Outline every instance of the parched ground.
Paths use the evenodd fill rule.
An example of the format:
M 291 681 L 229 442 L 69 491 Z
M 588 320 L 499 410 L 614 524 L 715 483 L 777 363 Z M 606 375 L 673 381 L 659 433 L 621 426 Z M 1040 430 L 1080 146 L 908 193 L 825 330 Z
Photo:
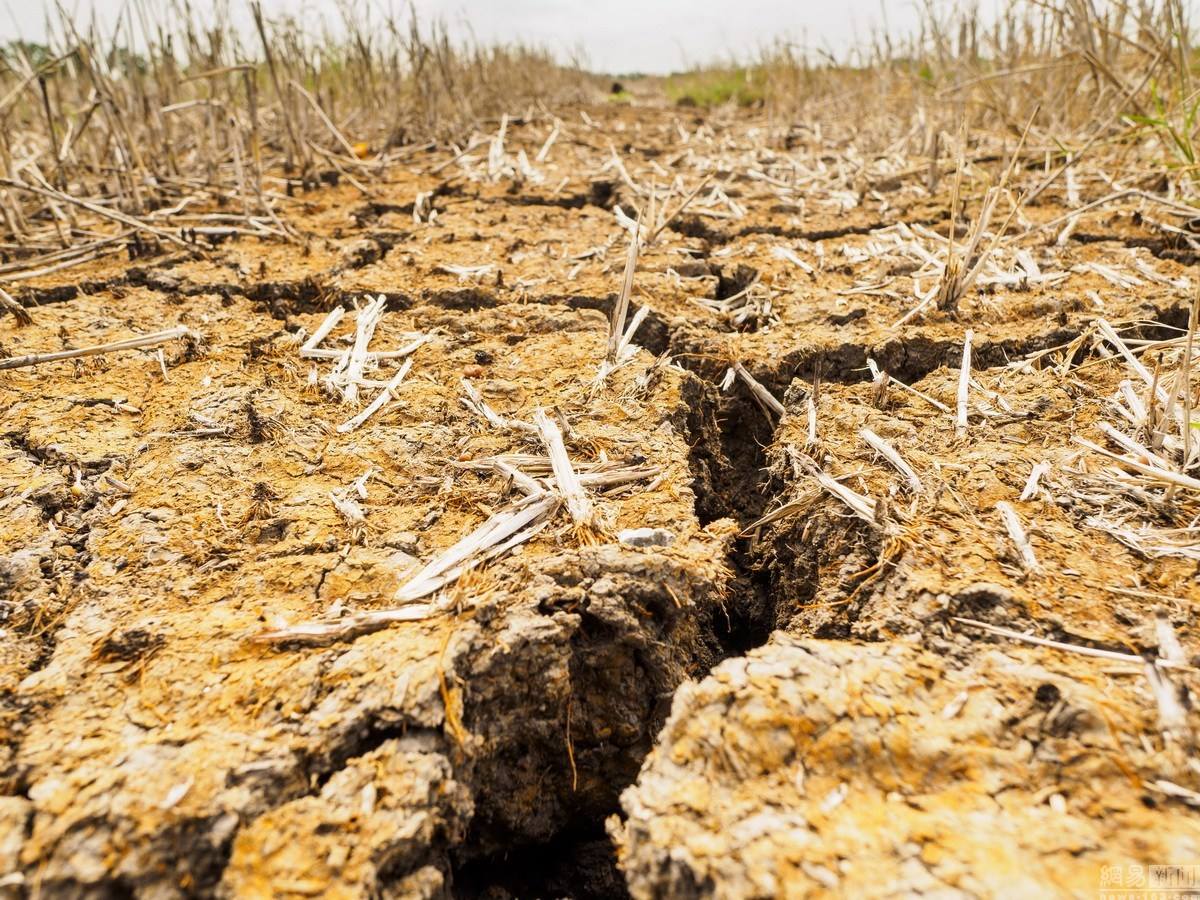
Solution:
M 286 211 L 301 245 L 237 239 L 188 254 L 132 248 L 13 287 L 34 323 L 0 318 L 0 346 L 8 356 L 92 346 L 182 324 L 195 336 L 151 348 L 0 370 L 0 892 L 34 897 L 595 897 L 1095 894 L 1119 869 L 1200 863 L 1193 671 L 1200 583 L 1189 530 L 1167 531 L 1197 503 L 1195 490 L 1146 488 L 1114 507 L 1109 463 L 1075 439 L 1107 445 L 1112 399 L 1136 373 L 1098 330 L 1103 319 L 1136 348 L 1180 335 L 1194 289 L 1192 244 L 1120 203 L 1066 217 L 1081 201 L 1052 188 L 1009 226 L 1031 239 L 1001 247 L 957 308 L 908 313 L 935 288 L 949 230 L 949 176 L 930 186 L 930 160 L 903 150 L 865 156 L 835 136 L 778 128 L 756 116 L 616 105 L 507 125 L 495 153 L 419 152 L 362 189 L 345 182 L 298 194 Z M 466 535 L 522 502 L 522 473 L 556 489 L 539 435 L 524 427 L 540 409 L 557 423 L 578 473 L 636 472 L 621 483 L 588 482 L 596 527 L 580 530 L 561 504 L 535 533 L 432 594 L 429 614 L 309 640 L 291 628 L 361 621 Z M 399 370 L 400 358 L 375 360 L 356 402 L 324 388 L 335 361 L 300 352 L 333 308 L 348 310 L 320 347 L 345 351 L 376 296 L 387 304 L 368 349 L 395 352 L 421 338 L 392 400 L 358 427 L 342 429 Z M 633 288 L 636 353 L 598 384 L 629 239 L 614 207 L 650 223 Z M 954 427 L 966 329 L 974 336 L 967 428 Z M 867 427 L 910 466 L 920 488 L 863 440 Z M 464 378 L 503 422 L 470 408 Z M 1004 520 L 1004 503 L 1027 532 L 1023 549 Z M 865 517 L 830 482 L 872 503 Z
M 1179 866 L 1200 855 L 1200 822 L 1196 813 L 1191 630 L 1197 601 L 1197 561 L 1167 554 L 1136 526 L 1137 515 L 1115 523 L 1071 433 L 1094 436 L 1119 377 L 1108 364 L 1080 368 L 1061 382 L 1049 371 L 977 373 L 976 384 L 987 399 L 965 433 L 956 434 L 952 416 L 916 395 L 866 384 L 825 386 L 816 407 L 826 472 L 877 504 L 870 522 L 833 494 L 817 492 L 796 451 L 810 446 L 806 397 L 784 415 L 769 455 L 788 513 L 756 537 L 777 632 L 750 655 L 723 662 L 705 681 L 679 689 L 670 719 L 637 782 L 621 798 L 627 821 L 612 823 L 634 896 L 803 896 L 833 892 L 849 895 L 1094 896 L 1117 875 L 1150 865 Z M 954 404 L 958 374 L 942 368 L 914 385 L 926 397 Z M 920 492 L 862 438 L 862 428 L 889 442 L 922 482 Z M 1024 526 L 1034 564 L 1026 563 L 1000 517 L 1006 501 Z M 1184 665 L 1161 672 L 1147 661 L 1175 652 Z M 1056 648 L 1012 642 L 1023 635 L 1060 642 Z M 1049 466 L 1031 491 L 1024 489 L 1037 466 Z M 989 641 L 988 627 L 1007 629 L 1009 640 Z

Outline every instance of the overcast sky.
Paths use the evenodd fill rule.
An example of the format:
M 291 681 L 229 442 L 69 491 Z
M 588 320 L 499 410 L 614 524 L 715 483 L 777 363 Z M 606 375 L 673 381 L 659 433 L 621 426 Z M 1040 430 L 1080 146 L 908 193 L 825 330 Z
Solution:
M 917 21 L 916 0 L 612 0 L 412 0 L 422 19 L 440 18 L 460 33 L 468 27 L 482 42 L 519 40 L 545 46 L 565 56 L 582 49 L 591 68 L 598 71 L 664 73 L 709 60 L 749 55 L 758 48 L 779 38 L 808 46 L 830 49 L 840 55 L 887 22 L 893 34 L 911 33 Z M 45 16 L 55 8 L 54 0 L 1 0 L 8 8 L 0 32 L 7 38 L 45 39 Z M 263 0 L 269 16 L 289 12 L 303 18 L 337 21 L 337 0 Z M 59 0 L 82 24 L 94 14 L 102 25 L 114 22 L 127 0 Z M 230 0 L 231 20 L 247 24 L 247 0 Z M 373 5 L 404 9 L 404 0 L 369 0 Z M 149 9 L 167 8 L 166 0 L 143 0 Z M 207 0 L 197 0 L 193 5 L 207 8 Z

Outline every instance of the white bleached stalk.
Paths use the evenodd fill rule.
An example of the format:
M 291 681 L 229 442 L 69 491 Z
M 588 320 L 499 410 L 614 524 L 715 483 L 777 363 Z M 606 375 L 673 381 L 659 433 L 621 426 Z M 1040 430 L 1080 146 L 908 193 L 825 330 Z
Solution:
M 1125 456 L 1118 455 L 1083 438 L 1076 436 L 1072 439 L 1081 445 L 1114 461 L 1127 468 L 1161 482 L 1200 491 L 1200 480 L 1169 470 L 1149 465 Z
M 921 480 L 913 469 L 887 441 L 868 428 L 863 427 L 859 433 L 863 439 L 898 471 L 904 476 L 913 492 L 919 494 L 924 490 Z
M 1178 740 L 1186 737 L 1189 732 L 1187 712 L 1180 700 L 1178 691 L 1165 672 L 1153 663 L 1147 661 L 1144 666 L 1144 672 L 1157 705 L 1160 731 L 1169 739 Z
M 630 230 L 630 243 L 620 293 L 615 304 L 610 322 L 610 330 L 606 359 L 611 363 L 617 362 L 619 348 L 624 332 L 639 250 L 641 214 L 637 223 Z
M 514 538 L 526 539 L 534 533 L 534 529 L 547 518 L 560 501 L 559 497 L 548 491 L 525 498 L 496 513 L 480 526 L 430 562 L 397 590 L 394 599 L 402 603 L 412 602 L 434 592 L 469 569 L 515 544 Z
M 817 444 L 818 436 L 818 419 L 817 408 L 814 395 L 815 391 L 811 390 L 807 393 L 806 401 L 807 423 L 808 427 L 807 432 L 808 447 L 813 447 Z
M 332 308 L 318 327 L 302 346 L 299 355 L 303 358 L 312 358 L 309 354 L 318 347 L 340 321 L 345 313 L 345 308 L 339 305 Z
M 1077 214 L 1071 216 L 1067 219 L 1066 223 L 1055 238 L 1054 242 L 1058 247 L 1062 247 L 1066 246 L 1079 223 L 1081 216 Z
M 969 329 L 965 333 L 964 343 L 957 394 L 956 434 L 961 435 L 965 433 L 968 427 L 968 394 L 970 379 L 973 331 Z
M 405 358 L 410 355 L 421 346 L 431 340 L 429 335 L 421 334 L 417 334 L 417 336 L 408 344 L 397 350 L 391 351 L 377 351 L 368 353 L 368 359 L 381 360 Z
M 517 170 L 522 177 L 529 182 L 535 184 L 541 184 L 545 179 L 544 175 L 529 162 L 527 155 L 524 149 L 518 150 L 517 161 Z
M 929 288 L 925 294 L 921 294 L 914 286 L 914 294 L 918 301 L 917 305 L 893 324 L 892 329 L 901 327 L 914 317 L 921 313 L 938 295 L 938 285 L 936 284 Z
M 460 398 L 460 402 L 469 410 L 478 415 L 494 428 L 501 429 L 507 429 L 512 428 L 537 433 L 537 428 L 529 423 L 500 415 L 485 401 L 480 393 L 465 377 L 459 380 L 466 393 L 467 398 Z
M 631 347 L 634 336 L 640 326 L 644 321 L 651 309 L 647 306 L 641 306 L 633 317 L 625 331 L 618 345 L 616 356 L 618 362 L 622 361 Z
M 1075 158 L 1074 154 L 1066 160 L 1067 167 L 1065 174 L 1065 185 L 1067 206 L 1070 208 L 1079 207 L 1081 203 L 1078 180 L 1073 165 Z
M 1097 424 L 1098 429 L 1128 452 L 1144 459 L 1150 464 L 1164 468 L 1172 468 L 1167 460 L 1152 451 L 1134 439 L 1121 432 L 1108 423 L 1102 421 Z
M 998 501 L 996 508 L 1002 519 L 1010 537 L 1017 549 L 1021 560 L 1022 566 L 1027 572 L 1036 573 L 1040 568 L 1036 556 L 1027 536 L 1023 525 L 1018 515 L 1011 505 L 1005 501 Z
M 505 159 L 504 145 L 508 122 L 508 115 L 504 112 L 497 134 L 490 143 L 488 157 L 488 174 L 494 180 L 500 177 L 503 171 Z
M 567 504 L 568 510 L 577 527 L 588 528 L 593 526 L 594 510 L 591 501 L 574 471 L 567 453 L 559 427 L 539 407 L 534 414 L 534 422 L 549 456 L 559 492 Z
M 636 351 L 636 346 L 632 344 L 633 337 L 649 312 L 649 307 L 643 306 L 638 309 L 625 331 L 618 345 L 615 360 L 607 357 L 602 361 L 597 375 L 592 384 L 592 391 L 597 392 L 604 384 L 609 376 L 623 365 L 632 359 Z
M 1185 471 L 1192 465 L 1192 405 L 1191 372 L 1193 361 L 1193 351 L 1195 336 L 1200 325 L 1200 290 L 1193 295 L 1183 357 L 1176 380 L 1176 391 L 1182 398 L 1182 414 L 1180 418 L 1182 453 L 1181 470 Z
M 762 384 L 752 377 L 740 362 L 733 362 L 733 368 L 737 375 L 742 379 L 765 412 L 770 411 L 781 417 L 786 413 L 785 408 Z
M 355 341 L 345 366 L 343 397 L 348 402 L 353 402 L 357 399 L 359 387 L 358 383 L 362 376 L 368 358 L 367 349 L 376 327 L 383 316 L 386 298 L 380 294 L 375 300 L 370 302 L 357 314 Z
M 662 475 L 662 469 L 655 466 L 634 467 L 618 470 L 583 473 L 579 475 L 579 481 L 581 485 L 595 487 L 603 490 L 620 485 L 624 485 Z
M 253 636 L 253 641 L 261 643 L 282 643 L 286 642 L 321 643 L 381 629 L 392 623 L 426 619 L 438 611 L 432 604 L 413 604 L 397 609 L 379 610 L 329 621 L 316 621 L 287 626 Z
M 365 523 L 365 514 L 357 502 L 351 498 L 339 497 L 336 493 L 330 492 L 329 496 L 331 501 L 339 513 L 351 527 L 359 527 Z
M 431 200 L 433 196 L 433 191 L 428 191 L 422 192 L 418 191 L 415 196 L 413 205 L 412 216 L 414 224 L 422 224 L 422 215 L 424 214 L 425 204 Z
M 961 256 L 955 254 L 953 246 L 953 224 L 951 225 L 947 257 L 938 291 L 938 306 L 944 309 L 954 309 L 982 270 L 992 247 L 980 255 L 974 267 L 968 272 L 966 266 L 973 259 L 1002 192 L 997 188 L 989 188 L 986 193 L 978 216 L 973 225 L 967 239 L 967 243 Z
M 1072 266 L 1071 271 L 1079 273 L 1091 272 L 1100 276 L 1116 287 L 1127 289 L 1141 286 L 1146 283 L 1135 276 L 1124 274 L 1113 267 L 1093 262 Z
M 412 356 L 404 361 L 400 369 L 396 374 L 376 396 L 370 404 L 359 413 L 337 427 L 338 433 L 347 433 L 356 429 L 393 398 L 394 392 L 411 368 L 413 361 Z
M 366 470 L 363 475 L 356 479 L 352 486 L 354 491 L 360 499 L 366 500 L 368 496 L 367 487 L 368 480 L 377 472 L 372 466 Z
M 471 266 L 451 264 L 440 264 L 434 270 L 442 273 L 455 275 L 461 281 L 484 278 L 496 269 L 495 263 L 486 263 L 475 266 Z
M 860 518 L 872 525 L 877 525 L 876 516 L 877 505 L 875 501 L 856 492 L 842 484 L 824 472 L 818 470 L 813 473 L 820 486 L 842 501 Z
M 610 141 L 611 160 L 613 165 L 620 176 L 627 186 L 638 196 L 643 196 L 647 193 L 646 189 L 637 184 L 632 178 L 617 153 L 615 148 Z
M 2 288 L 0 288 L 0 310 L 6 310 L 12 314 L 19 325 L 24 325 L 32 324 L 33 320 L 31 315 L 27 309 L 7 292 Z
M 420 620 L 444 611 L 445 604 L 411 602 L 438 590 L 478 564 L 502 554 L 540 531 L 560 501 L 554 493 L 542 491 L 538 495 L 526 498 L 495 514 L 479 527 L 424 567 L 397 591 L 395 598 L 403 604 L 400 608 L 380 610 L 326 622 L 311 622 L 282 628 L 255 636 L 255 641 L 273 643 L 290 641 L 321 642 L 374 631 L 394 622 Z
M 1131 381 L 1123 380 L 1119 386 L 1120 392 L 1126 403 L 1133 418 L 1133 424 L 1140 429 L 1147 419 L 1147 411 L 1141 398 L 1134 389 Z
M 1021 248 L 1016 250 L 1015 257 L 1018 264 L 1028 280 L 1035 283 L 1043 277 L 1040 268 L 1031 253 L 1027 249 Z
M 797 255 L 794 251 L 789 248 L 781 246 L 776 246 L 772 248 L 772 255 L 776 258 L 790 262 L 809 275 L 814 275 L 816 270 Z
M 1145 659 L 1139 655 L 1074 644 L 1042 638 L 974 619 L 954 616 L 951 620 L 978 628 L 984 631 L 1006 637 L 1019 642 L 1046 647 L 1093 657 L 1140 666 L 1145 664 Z
M 558 137 L 560 132 L 560 123 L 556 120 L 553 128 L 542 146 L 535 157 L 535 162 L 541 164 L 546 160 L 551 148 Z
M 37 365 L 47 362 L 86 357 L 112 352 L 135 349 L 156 345 L 187 336 L 194 333 L 184 325 L 137 337 L 109 343 L 82 348 L 43 353 L 36 353 L 4 359 L 0 359 L 0 369 L 6 369 Z
M 686 209 L 708 183 L 712 176 L 711 173 L 704 177 L 694 190 L 684 198 L 679 206 L 668 216 L 664 207 L 662 215 L 658 217 L 659 221 L 647 238 L 647 243 L 653 243 L 661 232 L 675 221 Z M 803 261 L 797 261 L 803 266 Z
M 352 348 L 348 348 L 339 352 L 335 362 L 329 373 L 325 378 L 325 382 L 330 391 L 341 390 L 340 384 L 345 375 L 345 371 L 351 356 Z M 311 351 L 317 353 L 323 351 L 317 350 Z
M 951 413 L 950 407 L 897 379 L 889 374 L 889 385 L 898 387 L 926 402 L 943 413 Z M 868 358 L 867 363 L 872 374 L 873 380 L 877 380 L 884 374 L 873 359 Z
M 1186 739 L 1189 733 L 1187 714 L 1179 691 L 1171 681 L 1165 671 L 1161 671 L 1158 664 L 1146 662 L 1146 675 L 1158 706 L 1160 728 L 1167 737 L 1176 740 Z M 1155 632 L 1157 640 L 1159 660 L 1175 666 L 1187 666 L 1188 659 L 1170 620 L 1161 610 L 1155 617 Z
M 492 461 L 493 468 L 499 473 L 507 478 L 520 490 L 527 495 L 535 495 L 546 489 L 535 479 L 502 460 L 497 459 Z
M 370 351 L 365 354 L 366 361 L 378 361 L 400 359 L 408 356 L 430 339 L 429 335 L 417 334 L 415 338 L 408 344 L 397 350 L 379 351 Z M 302 357 L 312 359 L 348 360 L 350 349 L 340 350 L 315 347 L 306 351 L 302 348 L 301 353 Z M 344 369 L 345 362 L 335 366 L 335 372 L 340 368 Z
M 1116 348 L 1128 364 L 1143 380 L 1148 385 L 1155 385 L 1154 377 L 1150 372 L 1132 352 L 1108 322 L 1103 317 L 1096 320 L 1097 327 L 1103 337 Z M 1169 409 L 1173 406 L 1164 387 L 1159 383 L 1156 387 L 1156 397 Z
M 1037 494 L 1039 482 L 1042 476 L 1048 473 L 1052 465 L 1044 460 L 1035 464 L 1025 485 L 1021 494 L 1018 499 L 1023 502 L 1033 499 Z
M 466 378 L 461 378 L 460 382 L 468 397 L 460 399 L 463 405 L 483 418 L 494 428 L 503 429 L 508 427 L 507 420 L 495 412 L 486 402 L 478 391 Z
M 614 215 L 619 225 L 627 231 L 633 231 L 638 224 L 637 220 L 629 217 L 619 204 L 613 208 Z M 605 243 L 609 246 L 616 241 L 611 240 Z M 641 235 L 641 228 L 637 230 Z
M 1160 658 L 1166 659 L 1174 663 L 1182 665 L 1186 664 L 1187 658 L 1173 625 L 1163 612 L 1159 612 L 1155 618 L 1155 633 L 1159 648 L 1158 654 Z
M 526 481 L 523 483 L 538 490 L 545 490 L 545 486 L 539 486 L 533 478 L 526 474 L 526 470 L 545 476 L 553 475 L 553 465 L 549 456 L 526 454 L 505 454 L 496 456 L 455 463 L 457 467 L 477 470 L 492 469 L 508 476 L 515 474 Z M 653 465 L 631 466 L 608 461 L 573 465 L 579 483 L 584 486 L 608 487 L 646 479 L 661 474 L 661 468 Z

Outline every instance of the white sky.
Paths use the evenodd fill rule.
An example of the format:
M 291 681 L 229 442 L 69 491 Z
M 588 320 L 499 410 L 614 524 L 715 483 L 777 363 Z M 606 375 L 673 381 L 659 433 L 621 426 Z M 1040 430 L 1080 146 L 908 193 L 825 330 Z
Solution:
M 885 16 L 892 34 L 909 34 L 917 23 L 916 0 L 620 0 L 412 0 L 420 19 L 442 18 L 458 34 L 468 29 L 483 42 L 518 40 L 547 47 L 566 57 L 582 48 L 588 66 L 596 71 L 665 73 L 698 63 L 738 56 L 747 57 L 760 47 L 778 39 L 831 50 L 840 55 L 882 28 Z M 46 15 L 55 10 L 55 0 L 3 0 L 8 13 L 0 12 L 0 39 L 44 40 Z M 332 23 L 338 21 L 337 0 L 263 0 L 268 16 L 288 12 L 308 20 L 324 17 Z M 112 24 L 127 0 L 58 0 L 82 25 L 94 14 L 102 26 Z M 232 21 L 248 24 L 247 0 L 229 0 Z M 149 10 L 168 10 L 168 0 L 141 0 Z M 404 0 L 367 0 L 377 8 L 386 3 L 401 11 Z M 193 6 L 207 7 L 206 0 L 195 0 Z

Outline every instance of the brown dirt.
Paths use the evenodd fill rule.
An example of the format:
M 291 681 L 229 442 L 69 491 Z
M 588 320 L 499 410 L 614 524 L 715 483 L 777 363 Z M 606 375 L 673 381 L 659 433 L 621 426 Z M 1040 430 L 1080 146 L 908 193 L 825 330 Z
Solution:
M 611 823 L 633 896 L 873 896 L 942 893 L 955 896 L 1090 895 L 1103 886 L 1102 872 L 1187 864 L 1200 853 L 1200 819 L 1168 786 L 1196 787 L 1193 708 L 1181 727 L 1161 718 L 1141 661 L 1155 659 L 1163 621 L 1194 654 L 1200 578 L 1196 560 L 1136 549 L 1100 527 L 1101 512 L 1078 490 L 1080 474 L 1105 468 L 1071 439 L 1076 435 L 1104 443 L 1096 422 L 1111 416 L 1107 401 L 1124 375 L 1117 363 L 1098 360 L 1062 375 L 1047 369 L 977 371 L 974 390 L 985 397 L 965 434 L 956 435 L 953 415 L 893 386 L 880 401 L 872 383 L 820 387 L 818 447 L 808 445 L 807 386 L 797 381 L 768 455 L 778 502 L 793 501 L 793 512 L 755 534 L 756 562 L 764 568 L 774 637 L 751 655 L 723 663 L 703 683 L 677 691 L 673 713 L 636 783 L 622 797 L 625 820 Z M 817 489 L 796 451 L 804 450 L 853 490 L 887 507 L 875 524 L 854 516 L 843 502 Z M 961 622 L 964 617 L 1077 647 L 1130 653 L 1133 664 L 1107 662 L 1065 650 L 1025 646 Z M 858 436 L 865 426 L 890 443 L 925 483 L 919 500 L 902 488 L 899 474 Z M 995 505 L 1009 501 L 1025 525 L 1039 568 L 1026 572 Z M 940 368 L 913 386 L 953 409 L 959 371 Z M 1191 668 L 1172 676 L 1178 696 L 1190 699 L 1199 685 Z M 1051 464 L 1032 499 L 1018 500 L 1035 464 Z
M 368 197 L 347 183 L 297 194 L 286 210 L 303 246 L 235 239 L 197 254 L 131 251 L 17 284 L 35 324 L 0 318 L 0 345 L 10 354 L 85 346 L 184 323 L 207 343 L 120 354 L 0 372 L 0 880 L 0 889 L 44 897 L 612 896 L 624 878 L 634 896 L 908 892 L 949 887 L 985 895 L 1036 886 L 1092 891 L 1101 864 L 1195 861 L 1195 813 L 1146 785 L 1195 780 L 1162 745 L 1142 683 L 1084 660 L 954 627 L 955 614 L 1095 647 L 1151 651 L 1155 610 L 1164 603 L 1186 647 L 1196 649 L 1189 616 L 1200 595 L 1194 565 L 1140 555 L 1091 527 L 1050 488 L 1017 510 L 1030 523 L 1043 574 L 1023 576 L 995 519 L 995 500 L 1016 498 L 1034 462 L 1066 456 L 1117 382 L 1105 366 L 1055 381 L 996 368 L 1030 352 L 1071 342 L 1094 321 L 1184 323 L 1186 258 L 1127 211 L 1085 213 L 1070 241 L 1033 247 L 1038 266 L 1062 280 L 973 291 L 958 308 L 893 327 L 914 303 L 913 263 L 881 230 L 903 223 L 947 234 L 948 186 L 926 191 L 924 169 L 890 159 L 903 178 L 848 177 L 842 188 L 781 192 L 757 175 L 786 160 L 756 121 L 614 106 L 586 111 L 603 127 L 585 128 L 575 110 L 536 182 L 475 180 L 444 151 L 422 154 L 371 183 Z M 254 644 L 253 635 L 282 624 L 385 608 L 399 583 L 506 503 L 513 486 L 458 464 L 502 453 L 541 452 L 534 435 L 489 429 L 460 403 L 466 375 L 502 415 L 528 419 L 538 406 L 562 413 L 571 456 L 660 466 L 662 476 L 601 499 L 602 539 L 582 544 L 563 511 L 536 538 L 451 587 L 452 613 L 318 646 Z M 593 392 L 627 244 L 610 211 L 643 203 L 611 167 L 610 138 L 640 183 L 664 170 L 727 172 L 726 193 L 745 213 L 689 209 L 640 255 L 633 304 L 649 306 L 636 359 Z M 356 432 L 334 430 L 353 411 L 311 385 L 296 333 L 382 292 L 389 305 L 371 348 L 399 347 L 413 330 L 429 335 L 395 401 Z M 931 514 L 909 520 L 895 497 L 896 531 L 883 536 L 826 495 L 744 543 L 735 532 L 770 507 L 812 492 L 786 448 L 804 444 L 804 395 L 816 379 L 825 466 L 871 496 L 888 496 L 896 474 L 864 452 L 856 430 L 867 424 L 943 483 Z M 977 379 L 1017 409 L 955 438 L 951 420 L 893 388 L 884 409 L 873 406 L 867 361 L 951 404 L 965 324 L 975 329 Z M 718 387 L 736 359 L 790 408 L 776 428 L 741 385 Z M 365 525 L 351 527 L 331 502 L 368 472 Z M 620 530 L 644 525 L 673 532 L 669 547 L 636 550 L 614 540 Z M 506 151 L 536 156 L 550 125 L 512 123 Z M 764 307 L 741 323 L 711 306 L 748 288 Z M 620 875 L 601 827 L 624 788 Z M 1133 272 L 1133 251 L 1159 276 L 1114 286 L 1089 264 Z M 1052 191 L 1025 213 L 1031 225 L 1058 216 L 1062 198 Z M 799 141 L 787 152 L 814 168 L 829 148 Z M 811 276 L 777 252 L 784 248 L 813 268 Z
M 986 419 L 976 414 L 967 434 L 955 435 L 953 416 L 894 386 L 887 393 L 883 409 L 875 407 L 873 385 L 825 385 L 819 403 L 820 440 L 827 470 L 870 497 L 888 497 L 899 524 L 892 530 L 881 530 L 849 517 L 839 501 L 822 501 L 814 511 L 782 521 L 760 538 L 764 562 L 773 575 L 776 626 L 816 636 L 884 640 L 923 630 L 947 615 L 981 616 L 992 603 L 1001 608 L 994 622 L 1020 628 L 1035 626 L 1048 636 L 1138 652 L 1156 647 L 1152 628 L 1154 604 L 1118 594 L 1131 589 L 1178 599 L 1171 605 L 1179 627 L 1187 629 L 1194 605 L 1200 602 L 1195 561 L 1142 554 L 1088 524 L 1094 511 L 1069 491 L 1067 472 L 1087 461 L 1074 436 L 1104 442 L 1096 422 L 1109 418 L 1106 402 L 1123 376 L 1116 365 L 1086 365 L 1061 378 L 1048 371 L 986 371 L 975 374 L 976 384 L 1004 399 L 1010 409 L 994 406 Z M 911 516 L 911 499 L 895 491 L 898 474 L 857 435 L 864 426 L 890 442 L 913 468 L 931 481 L 933 497 Z M 784 498 L 810 482 L 795 475 L 790 449 L 805 446 L 808 415 L 798 411 L 781 422 L 769 455 Z M 1009 501 L 1029 528 L 1040 572 L 1023 572 L 994 508 L 1001 501 Z M 953 408 L 960 372 L 941 368 L 913 387 Z M 1018 501 L 1035 464 L 1051 464 L 1034 499 Z M 887 561 L 875 578 L 856 575 L 886 556 Z

